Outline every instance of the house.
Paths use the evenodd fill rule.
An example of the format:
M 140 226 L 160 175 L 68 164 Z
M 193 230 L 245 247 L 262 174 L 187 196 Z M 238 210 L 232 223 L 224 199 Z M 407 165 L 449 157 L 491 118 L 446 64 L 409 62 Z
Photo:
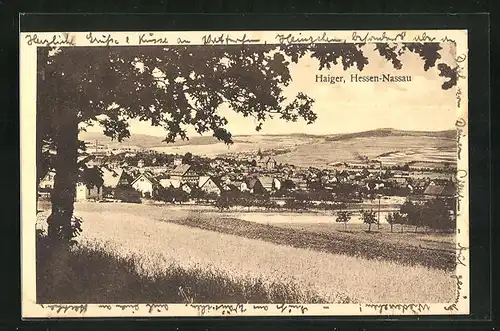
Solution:
M 103 186 L 91 185 L 90 186 L 83 183 L 77 183 L 76 188 L 76 192 L 75 201 L 102 200 L 103 196 Z
M 164 173 L 168 172 L 169 168 L 170 167 L 164 166 L 152 166 L 150 167 L 144 167 L 144 170 L 149 172 L 155 175 L 160 175 Z
M 75 201 L 102 200 L 103 196 L 103 187 L 104 181 L 102 177 L 101 171 L 97 168 L 88 168 L 79 173 L 76 188 Z
M 183 164 L 182 160 L 183 159 L 178 157 L 174 159 L 173 164 L 176 167 Z
M 188 194 L 191 194 L 194 185 L 190 183 L 185 182 L 183 183 L 182 183 L 180 188 L 185 192 Z
M 152 197 L 156 196 L 157 192 L 161 185 L 159 181 L 150 174 L 151 173 L 144 172 L 137 177 L 131 184 L 133 188 L 140 192 L 143 197 L 147 196 Z
M 159 181 L 161 186 L 165 188 L 180 188 L 181 186 L 181 182 L 179 179 L 175 179 L 170 178 L 166 179 L 160 179 Z
M 270 157 L 264 162 L 265 168 L 265 169 L 269 170 L 273 170 L 277 167 L 277 163 L 275 159 Z
M 255 177 L 253 177 L 246 180 L 246 186 L 247 186 L 250 193 L 261 194 L 265 193 L 267 191 L 266 190 L 260 181 L 259 178 Z
M 307 180 L 304 179 L 299 177 L 295 177 L 290 180 L 293 182 L 295 190 L 307 190 L 308 188 L 308 184 Z
M 259 180 L 262 185 L 267 192 L 271 192 L 279 190 L 281 187 L 281 181 L 276 178 L 274 178 L 266 176 L 263 176 L 259 177 Z
M 198 184 L 199 176 L 193 169 L 190 165 L 185 164 L 181 164 L 177 166 L 170 172 L 170 178 L 181 180 L 179 181 L 190 183 L 196 185 Z
M 218 182 L 217 180 L 212 177 L 208 176 L 200 176 L 199 179 L 198 184 L 198 188 L 203 191 L 207 193 L 213 193 L 220 194 L 222 190 L 221 186 Z
M 259 151 L 258 158 L 256 161 L 256 165 L 260 168 L 268 170 L 273 170 L 277 167 L 277 163 L 275 159 L 271 157 L 264 158 L 260 152 Z
M 454 184 L 450 181 L 446 180 L 441 181 L 437 180 L 433 180 L 428 184 L 427 188 L 423 191 L 424 196 L 429 197 L 444 197 L 449 198 L 454 197 L 456 193 L 456 189 Z
M 249 189 L 246 182 L 242 180 L 231 181 L 231 185 L 238 189 L 238 191 L 243 192 L 248 192 L 249 190 Z
M 393 180 L 396 184 L 397 186 L 402 187 L 407 187 L 408 183 L 408 177 L 400 175 L 395 175 L 393 178 Z
M 411 184 L 414 189 L 414 190 L 419 191 L 424 191 L 427 186 L 429 182 L 427 179 L 414 179 Z
M 381 189 L 385 187 L 385 186 L 384 182 L 380 181 L 377 181 L 371 180 L 366 183 L 366 187 L 369 191 L 373 190 L 376 191 Z
M 118 185 L 119 177 L 117 170 L 112 169 L 108 167 L 101 167 L 101 172 L 103 180 L 103 186 L 107 188 L 114 188 Z
M 39 187 L 40 189 L 49 190 L 53 189 L 54 185 L 55 172 L 51 170 L 45 175 L 41 181 L 40 180 Z
M 101 168 L 102 176 L 104 182 L 103 187 L 115 189 L 118 186 L 125 186 L 130 185 L 132 181 L 132 177 L 122 169 L 118 168 L 119 169 L 111 169 L 107 167 Z

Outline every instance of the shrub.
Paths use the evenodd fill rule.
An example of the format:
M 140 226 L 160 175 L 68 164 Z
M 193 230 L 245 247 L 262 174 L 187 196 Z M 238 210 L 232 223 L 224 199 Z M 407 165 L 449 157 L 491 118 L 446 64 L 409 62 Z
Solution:
M 140 192 L 131 187 L 121 186 L 122 187 L 117 187 L 114 192 L 114 198 L 123 201 L 121 202 L 134 203 L 141 203 L 141 196 Z

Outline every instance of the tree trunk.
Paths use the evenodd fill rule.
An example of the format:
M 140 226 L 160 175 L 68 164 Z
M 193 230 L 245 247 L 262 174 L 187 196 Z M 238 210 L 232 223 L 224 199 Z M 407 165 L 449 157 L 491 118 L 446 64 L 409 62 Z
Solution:
M 390 227 L 391 230 L 390 230 L 392 234 L 393 230 L 393 225 L 391 222 Z
M 56 136 L 56 153 L 54 186 L 51 197 L 52 207 L 52 213 L 49 217 L 48 222 L 48 234 L 50 238 L 68 241 L 72 239 L 72 233 L 71 220 L 73 215 L 76 192 L 76 185 L 78 173 L 77 161 L 78 147 L 78 123 L 76 115 L 73 111 L 65 109 L 63 118 L 59 118 L 59 124 Z
M 401 224 L 401 233 L 405 232 L 404 231 L 404 224 Z
M 347 222 L 344 222 L 344 231 L 348 230 L 347 229 Z
M 371 232 L 371 223 L 369 223 L 369 227 L 368 232 Z
M 37 126 L 36 143 L 36 161 L 37 171 L 36 178 L 37 176 L 36 187 L 36 199 L 37 213 L 38 211 L 38 201 L 39 189 L 40 183 L 42 178 L 41 178 L 43 170 L 42 169 L 42 135 L 43 133 L 39 131 L 38 132 L 39 128 Z

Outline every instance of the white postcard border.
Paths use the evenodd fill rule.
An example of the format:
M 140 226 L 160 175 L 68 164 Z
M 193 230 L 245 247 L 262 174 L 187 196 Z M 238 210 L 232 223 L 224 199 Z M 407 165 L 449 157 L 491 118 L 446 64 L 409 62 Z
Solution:
M 469 314 L 470 289 L 469 258 L 468 161 L 468 139 L 467 134 L 468 122 L 467 63 L 468 59 L 467 30 L 427 30 L 391 31 L 244 31 L 148 32 L 72 32 L 68 33 L 52 32 L 20 33 L 20 131 L 21 153 L 21 198 L 22 312 L 23 318 L 84 317 L 130 317 L 177 316 L 326 316 L 369 315 L 373 316 L 422 315 L 443 315 Z M 35 247 L 36 197 L 36 138 L 36 65 L 37 47 L 48 45 L 65 47 L 100 46 L 178 45 L 217 45 L 249 43 L 311 43 L 335 42 L 368 42 L 432 42 L 455 41 L 457 49 L 457 64 L 460 68 L 460 77 L 457 84 L 457 111 L 457 129 L 462 135 L 460 157 L 457 165 L 461 182 L 460 212 L 457 218 L 457 285 L 459 289 L 456 302 L 446 303 L 356 304 L 330 304 L 282 305 L 278 304 L 260 305 L 231 303 L 225 304 L 170 304 L 160 305 L 127 303 L 105 304 L 63 304 L 41 305 L 36 303 Z M 206 35 L 211 35 L 213 42 L 207 41 Z

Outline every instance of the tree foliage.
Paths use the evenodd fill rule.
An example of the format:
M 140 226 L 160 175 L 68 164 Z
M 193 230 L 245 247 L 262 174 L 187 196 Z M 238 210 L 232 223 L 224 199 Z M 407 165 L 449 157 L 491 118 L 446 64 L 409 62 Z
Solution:
M 360 213 L 363 223 L 368 224 L 368 232 L 371 232 L 371 225 L 377 223 L 376 212 L 372 210 L 361 210 Z
M 400 208 L 400 212 L 404 218 L 406 224 L 415 226 L 415 231 L 417 231 L 419 227 L 433 228 L 439 230 L 447 230 L 455 228 L 456 198 L 444 199 L 440 198 L 436 198 L 421 204 L 417 204 L 410 201 L 405 202 Z
M 350 220 L 352 215 L 349 211 L 337 211 L 337 213 L 336 222 L 343 223 L 344 223 L 344 230 L 348 229 L 347 228 L 347 224 Z

